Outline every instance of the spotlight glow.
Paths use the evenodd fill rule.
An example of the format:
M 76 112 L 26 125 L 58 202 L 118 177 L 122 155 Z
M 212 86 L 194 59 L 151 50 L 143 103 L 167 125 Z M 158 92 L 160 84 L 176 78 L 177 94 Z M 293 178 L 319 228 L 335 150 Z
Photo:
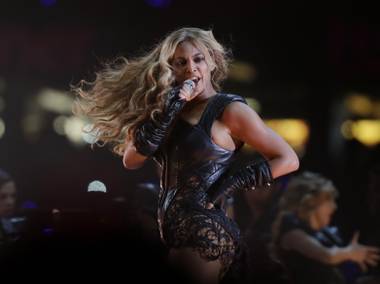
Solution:
M 85 122 L 79 118 L 74 116 L 67 118 L 64 124 L 64 131 L 68 139 L 75 144 L 80 145 L 78 144 L 83 144 L 82 133 L 83 126 L 85 125 Z
M 97 142 L 100 132 L 98 129 L 94 129 L 94 128 L 93 124 L 88 124 L 84 126 L 82 132 L 82 137 L 85 142 L 89 144 L 93 144 Z
M 106 193 L 107 191 L 107 189 L 104 183 L 98 180 L 95 180 L 89 183 L 87 191 L 90 192 L 102 192 Z
M 345 99 L 345 105 L 348 110 L 352 113 L 357 115 L 364 116 L 370 115 L 372 111 L 372 106 L 373 106 L 370 98 L 366 95 L 365 94 L 353 93 Z
M 43 88 L 38 95 L 36 99 L 37 100 L 37 104 L 45 110 L 53 112 L 67 114 L 72 112 L 72 107 L 73 99 L 66 93 L 62 91 L 49 88 Z
M 171 4 L 171 0 L 145 0 L 146 3 L 150 6 L 156 8 L 163 8 L 167 7 Z
M 368 120 L 359 120 L 354 123 L 352 129 L 353 136 L 360 142 L 365 145 L 370 147 L 376 145 L 380 143 L 380 120 L 370 120 L 366 119 Z
M 54 6 L 57 2 L 56 0 L 40 0 L 40 4 L 45 7 L 50 7 Z

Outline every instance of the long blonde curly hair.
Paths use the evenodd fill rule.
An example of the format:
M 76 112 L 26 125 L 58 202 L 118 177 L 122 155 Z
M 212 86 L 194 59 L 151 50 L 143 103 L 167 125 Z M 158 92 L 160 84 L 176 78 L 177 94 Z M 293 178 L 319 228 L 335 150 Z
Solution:
M 220 82 L 227 77 L 229 58 L 229 53 L 221 44 L 217 42 L 211 30 L 204 30 L 197 28 L 181 28 L 169 34 L 149 52 L 143 56 L 129 60 L 124 57 L 119 57 L 109 63 L 105 63 L 102 70 L 96 73 L 95 81 L 90 82 L 83 80 L 76 86 L 72 86 L 72 91 L 77 97 L 74 103 L 73 112 L 77 115 L 84 116 L 91 121 L 93 126 L 90 132 L 97 134 L 97 145 L 109 144 L 114 152 L 119 155 L 123 155 L 126 145 L 127 138 L 132 140 L 135 129 L 148 119 L 154 119 L 158 113 L 162 112 L 169 90 L 176 84 L 171 64 L 177 46 L 184 41 L 190 41 L 205 54 L 207 64 L 212 68 L 211 81 L 214 88 L 220 92 Z

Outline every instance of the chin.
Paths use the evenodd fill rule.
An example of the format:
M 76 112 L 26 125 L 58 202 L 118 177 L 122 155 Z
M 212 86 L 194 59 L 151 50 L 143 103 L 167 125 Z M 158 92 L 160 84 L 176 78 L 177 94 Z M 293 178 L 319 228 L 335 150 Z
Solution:
M 330 219 L 325 222 L 323 227 L 325 227 L 329 226 L 330 222 Z
M 202 95 L 204 92 L 204 90 L 195 90 L 195 93 L 197 97 L 202 96 Z

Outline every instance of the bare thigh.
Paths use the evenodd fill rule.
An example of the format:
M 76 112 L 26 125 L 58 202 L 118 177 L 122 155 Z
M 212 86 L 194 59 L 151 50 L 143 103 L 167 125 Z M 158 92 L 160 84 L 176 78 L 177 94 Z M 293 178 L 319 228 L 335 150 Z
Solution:
M 206 284 L 214 284 L 218 283 L 219 275 L 222 266 L 220 260 L 209 261 L 201 257 L 199 253 L 195 250 L 191 248 L 183 248 L 179 249 L 171 249 L 169 253 L 169 262 L 175 267 L 187 274 L 198 283 Z

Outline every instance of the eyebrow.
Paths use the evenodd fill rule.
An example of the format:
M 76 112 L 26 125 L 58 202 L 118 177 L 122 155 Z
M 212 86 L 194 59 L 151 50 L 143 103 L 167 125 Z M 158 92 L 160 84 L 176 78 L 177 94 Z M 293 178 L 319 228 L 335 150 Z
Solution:
M 205 56 L 201 53 L 199 52 L 191 56 L 193 57 L 200 56 L 198 55 Z M 179 59 L 186 59 L 184 57 L 180 56 L 175 58 L 174 59 L 174 60 Z

